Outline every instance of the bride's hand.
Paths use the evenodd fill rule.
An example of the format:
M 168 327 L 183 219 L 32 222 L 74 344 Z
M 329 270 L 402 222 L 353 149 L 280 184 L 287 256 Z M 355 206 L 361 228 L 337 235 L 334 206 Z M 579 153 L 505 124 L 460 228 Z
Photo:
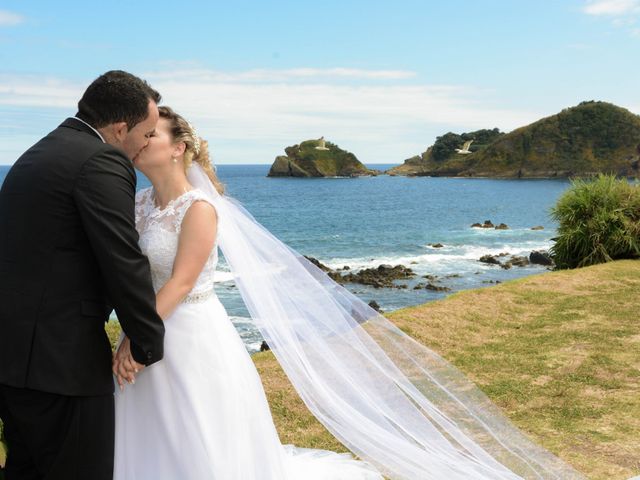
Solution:
M 144 366 L 136 362 L 131 354 L 130 341 L 128 337 L 124 337 L 114 357 L 112 367 L 113 372 L 122 391 L 124 389 L 125 381 L 131 384 L 135 383 L 135 375 L 144 368 Z

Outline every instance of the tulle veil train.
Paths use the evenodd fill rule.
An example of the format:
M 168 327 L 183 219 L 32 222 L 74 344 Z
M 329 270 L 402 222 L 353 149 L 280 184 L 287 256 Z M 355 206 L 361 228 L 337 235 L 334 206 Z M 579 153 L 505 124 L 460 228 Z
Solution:
M 218 193 L 201 167 L 193 163 L 187 174 L 190 183 L 206 193 L 217 210 L 219 245 L 253 320 L 296 390 L 313 415 L 342 443 L 390 479 L 423 480 L 488 480 L 543 479 L 576 480 L 586 478 L 569 465 L 534 443 L 513 425 L 485 395 L 456 368 L 433 351 L 408 336 L 383 316 L 330 278 L 302 255 L 285 245 L 260 224 L 234 199 Z

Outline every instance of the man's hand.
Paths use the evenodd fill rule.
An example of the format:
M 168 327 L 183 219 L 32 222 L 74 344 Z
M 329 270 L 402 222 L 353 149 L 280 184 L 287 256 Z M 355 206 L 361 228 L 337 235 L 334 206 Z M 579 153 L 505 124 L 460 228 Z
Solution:
M 135 377 L 145 366 L 136 362 L 131 354 L 129 337 L 125 337 L 121 343 L 116 354 L 115 355 L 113 361 L 112 369 L 121 390 L 124 390 L 125 382 L 132 384 L 135 384 Z

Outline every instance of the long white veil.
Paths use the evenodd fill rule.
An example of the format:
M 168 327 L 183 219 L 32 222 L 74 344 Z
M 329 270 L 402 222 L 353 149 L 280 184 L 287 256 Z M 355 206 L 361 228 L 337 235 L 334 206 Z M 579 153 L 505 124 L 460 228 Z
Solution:
M 585 479 L 583 475 L 547 451 L 534 444 L 509 422 L 482 392 L 458 370 L 434 352 L 414 340 L 357 297 L 335 282 L 304 257 L 280 241 L 254 219 L 236 200 L 218 193 L 202 168 L 196 162 L 188 171 L 188 181 L 210 197 L 218 215 L 218 242 L 252 318 L 299 395 L 312 413 L 342 443 L 389 478 L 410 480 Z

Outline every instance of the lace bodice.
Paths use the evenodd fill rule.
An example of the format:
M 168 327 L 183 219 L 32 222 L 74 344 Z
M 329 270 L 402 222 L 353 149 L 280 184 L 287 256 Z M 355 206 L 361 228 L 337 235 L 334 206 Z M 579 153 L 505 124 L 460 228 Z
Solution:
M 156 207 L 154 201 L 154 193 L 153 186 L 139 191 L 136 195 L 136 206 L 135 210 L 136 228 L 140 237 L 139 241 L 142 252 L 149 258 L 154 289 L 156 293 L 171 277 L 174 262 L 177 252 L 178 242 L 182 221 L 190 206 L 197 201 L 208 201 L 206 195 L 199 189 L 190 190 L 172 201 L 163 209 Z M 218 243 L 217 238 L 212 251 L 188 298 L 194 298 L 212 290 L 215 269 L 218 261 Z

